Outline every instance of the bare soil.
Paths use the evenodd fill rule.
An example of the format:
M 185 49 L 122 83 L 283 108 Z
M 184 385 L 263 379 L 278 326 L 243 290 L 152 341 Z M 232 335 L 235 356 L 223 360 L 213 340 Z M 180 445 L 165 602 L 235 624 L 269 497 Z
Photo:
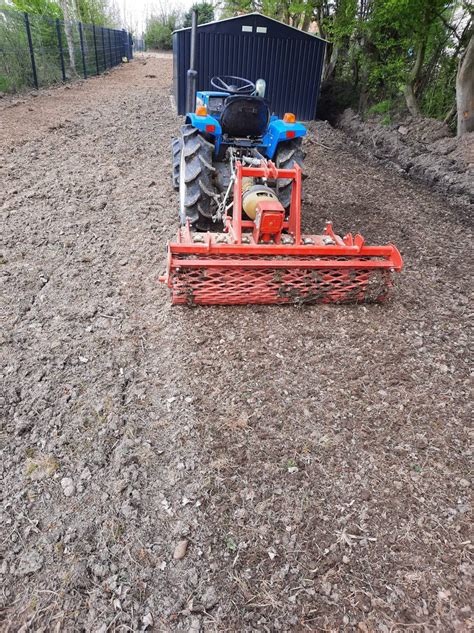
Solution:
M 470 223 L 467 207 L 450 205 L 434 192 L 352 152 L 346 136 L 325 124 L 312 123 L 306 146 L 309 177 L 305 182 L 303 223 L 308 231 L 319 231 L 328 217 L 341 232 L 360 230 L 370 243 L 394 242 L 406 261 L 394 298 L 384 306 L 336 306 L 205 308 L 170 307 L 167 289 L 156 283 L 165 266 L 167 240 L 176 234 L 178 199 L 171 186 L 170 142 L 181 124 L 170 107 L 171 59 L 147 57 L 83 84 L 26 97 L 17 107 L 2 99 L 1 182 L 4 194 L 2 398 L 3 426 L 2 601 L 5 631 L 361 631 L 467 631 L 471 626 L 472 535 L 470 529 L 471 464 L 469 407 Z
M 338 120 L 338 125 L 350 138 L 355 144 L 354 148 L 371 158 L 377 159 L 385 165 L 396 169 L 400 174 L 423 182 L 444 195 L 452 202 L 465 205 L 472 210 L 474 202 L 474 133 L 465 134 L 460 138 L 454 137 L 445 123 L 434 119 L 407 117 L 398 122 L 385 125 L 381 123 L 382 116 L 375 116 L 365 121 L 358 115 L 348 108 Z

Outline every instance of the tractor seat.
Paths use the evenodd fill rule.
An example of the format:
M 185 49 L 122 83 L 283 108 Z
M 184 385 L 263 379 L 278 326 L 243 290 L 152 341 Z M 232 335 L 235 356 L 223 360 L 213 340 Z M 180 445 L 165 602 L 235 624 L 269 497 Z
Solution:
M 268 104 L 263 98 L 255 96 L 234 95 L 229 97 L 225 100 L 220 122 L 221 122 L 222 133 L 234 137 L 261 137 L 265 132 L 268 126 L 270 118 L 270 112 Z

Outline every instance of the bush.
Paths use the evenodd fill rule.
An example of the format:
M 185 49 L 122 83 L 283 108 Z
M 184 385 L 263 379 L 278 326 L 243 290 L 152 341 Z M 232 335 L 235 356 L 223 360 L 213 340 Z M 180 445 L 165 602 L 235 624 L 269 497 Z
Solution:
M 204 1 L 194 3 L 189 11 L 186 12 L 184 16 L 183 27 L 190 27 L 192 24 L 192 14 L 193 10 L 198 10 L 198 24 L 201 24 L 211 22 L 214 20 L 214 8 L 212 4 Z
M 154 21 L 150 20 L 145 36 L 145 43 L 147 48 L 168 50 L 172 48 L 172 30 L 169 25 L 159 22 L 158 20 Z
M 180 25 L 182 16 L 178 10 L 171 9 L 168 11 L 164 11 L 160 14 L 151 16 L 148 21 L 145 36 L 145 43 L 147 48 L 167 50 L 172 49 L 172 34 Z
M 393 103 L 389 99 L 382 101 L 371 106 L 368 110 L 368 114 L 385 114 L 390 113 L 393 108 Z

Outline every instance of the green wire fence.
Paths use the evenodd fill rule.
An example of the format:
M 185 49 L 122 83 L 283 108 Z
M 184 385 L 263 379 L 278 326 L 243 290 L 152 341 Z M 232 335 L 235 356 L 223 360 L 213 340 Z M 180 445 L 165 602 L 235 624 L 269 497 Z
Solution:
M 0 9 L 0 91 L 13 92 L 26 88 L 35 88 L 100 74 L 106 70 L 132 58 L 134 46 L 131 34 L 125 30 L 113 29 L 100 26 L 67 21 L 15 11 Z

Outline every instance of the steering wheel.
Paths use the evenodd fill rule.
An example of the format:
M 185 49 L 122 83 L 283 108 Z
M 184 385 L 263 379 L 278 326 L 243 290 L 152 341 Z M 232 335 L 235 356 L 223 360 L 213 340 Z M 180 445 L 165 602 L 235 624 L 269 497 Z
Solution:
M 229 93 L 232 95 L 250 95 L 254 93 L 256 89 L 256 84 L 247 79 L 235 76 L 215 76 L 210 80 L 211 85 L 219 91 L 224 91 Z

